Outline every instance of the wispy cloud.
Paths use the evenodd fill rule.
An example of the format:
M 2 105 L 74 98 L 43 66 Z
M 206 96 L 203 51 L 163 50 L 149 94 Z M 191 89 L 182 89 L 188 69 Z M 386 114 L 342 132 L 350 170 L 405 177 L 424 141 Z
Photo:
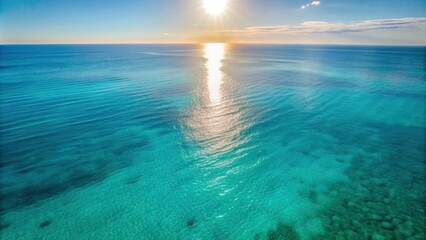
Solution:
M 293 26 L 288 25 L 270 26 L 264 26 L 250 27 L 239 30 L 227 30 L 227 32 L 237 32 L 260 33 L 282 33 L 286 34 L 315 33 L 333 33 L 356 32 L 361 32 L 388 29 L 426 29 L 426 18 L 400 18 L 398 19 L 390 19 L 368 20 L 359 22 L 343 23 L 332 23 L 320 21 L 313 21 L 305 22 L 299 25 Z
M 322 3 L 319 1 L 314 1 L 305 5 L 303 5 L 302 4 L 301 9 L 304 9 L 310 6 L 318 6 Z
M 234 29 L 199 32 L 193 33 L 195 41 L 202 42 L 210 41 L 213 42 L 234 42 L 257 43 L 291 43 L 300 44 L 304 43 L 321 44 L 375 44 L 384 45 L 388 44 L 395 45 L 403 45 L 407 44 L 414 45 L 426 45 L 426 17 L 421 18 L 408 18 L 386 19 L 367 20 L 354 22 L 332 23 L 323 21 L 310 21 L 295 25 L 260 26 L 256 26 L 239 29 Z

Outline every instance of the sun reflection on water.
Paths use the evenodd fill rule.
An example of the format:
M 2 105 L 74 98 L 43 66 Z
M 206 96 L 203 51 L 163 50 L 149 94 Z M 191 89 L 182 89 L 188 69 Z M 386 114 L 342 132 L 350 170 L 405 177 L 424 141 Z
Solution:
M 185 135 L 188 141 L 192 146 L 189 160 L 194 162 L 195 166 L 198 167 L 203 174 L 202 178 L 198 179 L 197 184 L 203 185 L 200 189 L 212 191 L 221 196 L 231 195 L 236 188 L 235 184 L 229 184 L 228 177 L 242 172 L 252 167 L 250 161 L 239 161 L 246 157 L 249 153 L 256 145 L 255 141 L 250 141 L 253 137 L 247 130 L 254 124 L 249 120 L 247 102 L 242 101 L 242 81 L 234 78 L 225 71 L 233 66 L 231 62 L 225 61 L 230 54 L 231 47 L 225 44 L 219 43 L 210 43 L 203 46 L 203 51 L 204 61 L 201 66 L 204 70 L 204 75 L 199 80 L 194 87 L 193 103 L 184 120 Z
M 207 80 L 209 93 L 209 97 L 212 104 L 219 104 L 221 100 L 221 87 L 223 80 L 223 73 L 221 69 L 222 65 L 222 60 L 224 59 L 225 47 L 224 43 L 210 43 L 205 45 L 205 57 L 207 60 L 206 66 L 207 70 Z
M 247 140 L 248 136 L 243 136 L 242 131 L 248 128 L 249 124 L 244 114 L 245 110 L 242 106 L 242 102 L 238 100 L 239 86 L 238 82 L 223 71 L 223 62 L 226 58 L 228 46 L 222 43 L 209 43 L 204 45 L 203 49 L 204 57 L 206 61 L 204 65 L 206 71 L 205 76 L 197 85 L 194 104 L 187 120 L 188 132 L 191 142 L 201 147 L 201 155 L 209 159 L 208 164 L 216 164 L 220 165 L 227 164 L 227 161 L 233 161 L 233 157 L 226 156 L 227 159 L 214 162 L 226 154 L 241 147 Z

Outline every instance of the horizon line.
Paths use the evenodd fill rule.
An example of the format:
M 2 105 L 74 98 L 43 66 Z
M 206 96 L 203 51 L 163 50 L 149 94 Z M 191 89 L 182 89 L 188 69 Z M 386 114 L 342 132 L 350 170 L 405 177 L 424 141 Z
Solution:
M 426 47 L 426 44 L 374 44 L 352 43 L 291 43 L 269 42 L 129 42 L 116 42 L 112 43 L 100 42 L 95 42 L 85 43 L 81 42 L 73 43 L 62 42 L 56 43 L 33 43 L 30 42 L 26 43 L 0 43 L 0 45 L 186 45 L 205 44 L 212 43 L 235 44 L 260 45 L 318 45 L 341 46 L 401 46 Z

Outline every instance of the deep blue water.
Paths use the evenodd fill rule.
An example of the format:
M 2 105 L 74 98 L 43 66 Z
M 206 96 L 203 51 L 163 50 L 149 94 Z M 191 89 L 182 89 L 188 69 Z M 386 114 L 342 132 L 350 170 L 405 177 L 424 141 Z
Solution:
M 203 44 L 197 45 L 1 45 L 0 72 L 0 153 L 1 239 L 426 239 L 425 119 L 426 47 L 416 47 L 277 45 L 247 45 Z

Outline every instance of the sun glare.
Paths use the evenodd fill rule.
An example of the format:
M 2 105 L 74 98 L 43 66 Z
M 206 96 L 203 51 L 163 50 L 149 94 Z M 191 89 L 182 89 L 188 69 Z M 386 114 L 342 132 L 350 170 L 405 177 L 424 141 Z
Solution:
M 208 87 L 209 93 L 210 101 L 214 106 L 220 103 L 222 97 L 221 94 L 221 86 L 223 82 L 223 73 L 221 69 L 222 65 L 222 61 L 224 58 L 225 45 L 222 43 L 207 43 L 205 46 L 205 56 L 207 60 L 206 64 L 207 72 Z
M 225 9 L 227 4 L 227 0 L 203 0 L 203 6 L 207 13 L 212 14 L 210 15 L 216 16 L 222 13 Z

